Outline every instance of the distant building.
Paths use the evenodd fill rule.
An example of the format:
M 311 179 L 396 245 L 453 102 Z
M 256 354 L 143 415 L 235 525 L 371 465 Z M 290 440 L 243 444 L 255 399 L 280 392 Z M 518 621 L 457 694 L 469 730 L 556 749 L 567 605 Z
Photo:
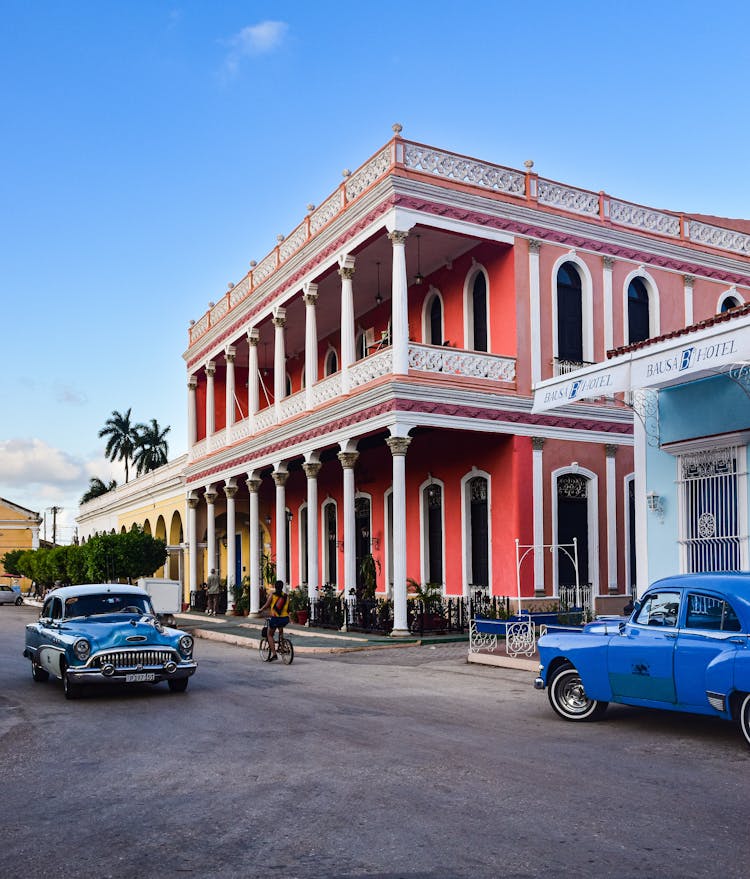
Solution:
M 20 583 L 22 590 L 26 591 L 31 585 L 27 578 L 19 578 L 8 574 L 2 564 L 2 559 L 7 552 L 18 550 L 25 550 L 38 549 L 40 545 L 40 535 L 39 530 L 42 523 L 39 513 L 27 509 L 4 498 L 0 498 L 0 576 L 4 582 Z
M 440 584 L 445 595 L 515 595 L 518 576 L 524 598 L 556 597 L 576 580 L 576 571 L 558 545 L 578 544 L 578 577 L 601 607 L 630 593 L 636 577 L 636 546 L 632 408 L 602 387 L 597 397 L 545 413 L 532 412 L 533 387 L 545 380 L 580 372 L 604 360 L 608 350 L 668 334 L 719 312 L 730 299 L 743 304 L 750 289 L 750 235 L 731 221 L 656 210 L 539 177 L 532 165 L 517 171 L 405 140 L 397 134 L 301 221 L 190 327 L 186 353 L 189 451 L 184 465 L 186 581 L 194 589 L 212 566 L 233 581 L 246 571 L 257 582 L 263 555 L 274 561 L 279 578 L 314 592 L 325 583 L 347 590 L 361 586 L 363 560 L 375 558 L 378 594 L 395 598 L 395 630 L 405 631 L 407 579 Z M 530 550 L 519 572 L 516 542 Z

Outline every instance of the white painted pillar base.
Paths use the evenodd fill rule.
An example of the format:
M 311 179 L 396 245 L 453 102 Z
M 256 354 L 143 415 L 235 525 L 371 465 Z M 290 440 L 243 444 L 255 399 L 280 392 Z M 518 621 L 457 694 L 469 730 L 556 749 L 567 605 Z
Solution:
M 393 586 L 394 620 L 393 637 L 404 637 L 409 635 L 407 612 L 407 584 L 406 580 L 407 570 L 406 547 L 406 495 L 405 458 L 408 447 L 411 441 L 411 437 L 391 437 L 386 440 L 392 454 L 393 478 L 393 562 L 394 582 Z

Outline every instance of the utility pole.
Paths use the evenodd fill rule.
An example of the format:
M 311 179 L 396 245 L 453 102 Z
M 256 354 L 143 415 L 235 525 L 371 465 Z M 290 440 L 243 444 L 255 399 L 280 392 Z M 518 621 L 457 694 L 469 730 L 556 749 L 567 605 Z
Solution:
M 57 513 L 63 509 L 57 506 L 52 506 L 54 507 L 49 508 L 53 515 L 52 532 L 52 541 L 53 547 L 56 546 L 56 521 Z

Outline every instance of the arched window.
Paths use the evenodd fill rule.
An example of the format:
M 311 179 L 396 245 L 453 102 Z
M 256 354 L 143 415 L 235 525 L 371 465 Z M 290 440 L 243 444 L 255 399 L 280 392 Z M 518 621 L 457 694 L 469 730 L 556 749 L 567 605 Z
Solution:
M 585 584 L 589 582 L 589 566 L 588 503 L 589 481 L 585 476 L 573 473 L 564 473 L 557 478 L 557 543 L 566 547 L 571 554 L 570 546 L 576 538 L 578 563 L 578 584 Z M 558 582 L 560 586 L 576 586 L 575 566 L 566 552 L 560 551 L 558 561 Z
M 467 584 L 472 592 L 478 589 L 488 592 L 490 588 L 489 490 L 489 481 L 485 476 L 476 475 L 464 480 L 465 502 L 465 513 L 464 530 L 466 549 L 465 559 Z
M 482 271 L 478 271 L 471 284 L 470 299 L 470 307 L 471 317 L 470 326 L 471 332 L 470 345 L 473 350 L 482 351 L 488 351 L 488 321 L 487 298 L 487 285 L 485 276 Z
M 433 291 L 431 295 L 426 298 L 423 317 L 424 328 L 423 329 L 423 336 L 425 343 L 438 346 L 443 344 L 443 305 L 441 297 L 437 291 Z
M 287 372 L 286 376 L 285 389 L 285 395 L 289 397 L 292 393 L 292 382 L 291 377 Z
M 308 572 L 308 508 L 306 504 L 302 504 L 299 509 L 299 551 L 300 573 L 300 583 L 307 584 L 309 579 Z
M 324 550 L 324 575 L 326 584 L 337 584 L 337 509 L 334 501 L 327 501 L 323 506 Z
M 558 375 L 571 369 L 583 364 L 583 306 L 582 279 L 576 267 L 572 262 L 564 262 L 557 272 L 557 349 Z
M 444 580 L 443 535 L 443 486 L 431 480 L 422 490 L 423 552 L 423 577 L 425 582 L 442 584 Z
M 629 282 L 627 295 L 628 299 L 628 343 L 632 344 L 646 340 L 650 337 L 649 314 L 649 290 L 641 277 L 635 277 Z
M 741 304 L 739 300 L 733 295 L 725 296 L 721 302 L 720 309 L 719 313 L 725 313 L 731 309 L 739 307 Z
M 335 349 L 329 348 L 324 361 L 324 375 L 327 376 L 331 375 L 338 371 L 338 358 Z
M 368 495 L 358 495 L 355 499 L 355 544 L 356 566 L 356 580 L 357 592 L 361 595 L 361 590 L 367 585 L 363 576 L 363 567 L 362 563 L 367 556 L 371 555 L 371 501 Z

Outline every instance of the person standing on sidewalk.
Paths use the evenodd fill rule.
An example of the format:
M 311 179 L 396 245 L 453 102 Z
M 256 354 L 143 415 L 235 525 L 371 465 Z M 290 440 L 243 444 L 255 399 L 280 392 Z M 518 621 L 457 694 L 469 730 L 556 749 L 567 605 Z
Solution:
M 220 591 L 220 580 L 214 569 L 211 569 L 207 582 L 207 590 L 208 604 L 207 615 L 216 615 L 218 607 L 218 602 Z

